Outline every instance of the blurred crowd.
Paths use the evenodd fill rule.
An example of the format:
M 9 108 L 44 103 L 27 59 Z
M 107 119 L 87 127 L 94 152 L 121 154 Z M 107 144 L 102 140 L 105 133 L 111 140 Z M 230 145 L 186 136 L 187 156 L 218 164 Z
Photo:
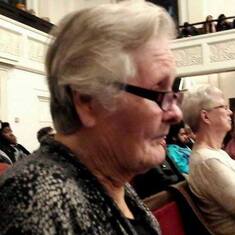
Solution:
M 183 26 L 179 28 L 179 33 L 178 37 L 180 38 L 184 37 L 188 37 L 203 34 L 205 34 L 217 32 L 231 29 L 235 28 L 235 19 L 234 19 L 231 21 L 228 20 L 228 17 L 225 16 L 225 14 L 220 14 L 217 19 L 214 19 L 212 15 L 208 15 L 205 20 L 205 22 L 198 24 L 190 24 L 189 22 L 185 22 Z M 196 25 L 199 25 L 199 27 L 194 26 Z
M 13 165 L 18 161 L 23 159 L 29 155 L 30 153 L 25 147 L 17 142 L 17 139 L 10 125 L 10 123 L 6 122 L 2 122 L 0 119 L 0 174 L 2 174 L 5 170 Z M 37 139 L 40 144 L 46 137 L 53 138 L 54 136 L 54 130 L 53 128 L 48 126 L 49 127 L 44 127 L 40 129 L 37 133 Z
M 35 10 L 30 8 L 30 10 L 27 6 L 27 2 L 24 0 L 0 0 L 0 2 L 3 2 L 17 8 L 17 9 L 27 12 L 32 15 L 34 15 L 46 21 L 50 22 L 50 21 L 49 17 L 41 17 L 37 16 Z

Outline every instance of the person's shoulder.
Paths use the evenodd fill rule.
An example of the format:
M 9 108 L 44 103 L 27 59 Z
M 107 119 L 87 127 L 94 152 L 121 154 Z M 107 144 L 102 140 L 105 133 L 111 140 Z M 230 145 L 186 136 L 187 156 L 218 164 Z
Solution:
M 215 155 L 217 151 L 209 148 L 204 147 L 200 148 L 202 147 L 198 148 L 197 147 L 192 149 L 192 153 L 191 155 L 196 161 L 196 159 L 199 160 L 204 160 L 208 158 L 212 158 L 217 156 Z
M 3 151 L 0 149 L 0 163 L 4 163 L 12 165 L 12 162 L 8 155 Z
M 1 193 L 8 192 L 9 194 L 10 190 L 15 195 L 14 191 L 17 191 L 17 194 L 15 196 L 28 193 L 26 192 L 36 188 L 36 186 L 40 188 L 49 192 L 54 185 L 61 185 L 62 186 L 66 179 L 66 173 L 62 166 L 55 159 L 51 158 L 46 154 L 43 154 L 39 149 L 26 158 L 24 158 L 16 162 L 11 169 L 10 169 L 1 177 L 0 181 L 0 195 L 2 195 Z
M 30 153 L 23 145 L 19 144 L 17 144 L 16 147 L 17 149 L 22 150 L 25 154 L 29 155 Z
M 178 158 L 182 157 L 182 155 L 183 155 L 187 152 L 188 154 L 192 152 L 191 151 L 189 148 L 184 148 L 178 145 L 174 144 L 170 144 L 167 146 L 167 150 L 169 157 L 173 157 Z
M 198 167 L 200 164 L 204 164 L 202 163 L 207 159 L 211 157 L 211 154 L 208 154 L 206 149 L 203 149 L 193 148 L 191 153 L 190 156 L 189 165 L 190 163 L 190 169 L 191 171 L 194 167 Z
M 0 229 L 1 231 L 8 230 L 7 226 L 12 227 L 20 226 L 23 231 L 28 225 L 31 229 L 38 224 L 47 223 L 55 224 L 54 220 L 56 220 L 49 216 L 56 216 L 58 219 L 67 223 L 69 220 L 70 209 L 76 208 L 78 214 L 82 216 L 82 212 L 87 205 L 86 201 L 84 199 L 83 191 L 77 185 L 75 179 L 69 178 L 67 173 L 63 169 L 63 168 L 54 161 L 46 161 L 43 157 L 41 159 L 33 154 L 27 159 L 15 164 L 12 169 L 11 169 L 2 177 L 0 185 L 0 210 L 5 212 L 1 214 Z M 63 209 L 61 206 L 63 205 L 67 207 Z
M 8 188 L 8 190 L 11 188 L 30 188 L 33 184 L 37 184 L 41 182 L 42 180 L 42 184 L 46 184 L 49 178 L 47 178 L 54 175 L 52 174 L 56 172 L 56 167 L 52 167 L 46 162 L 41 160 L 37 158 L 33 155 L 26 159 L 23 159 L 15 163 L 13 167 L 9 170 L 1 177 L 0 184 L 0 193 L 5 191 L 1 188 Z
M 168 144 L 167 146 L 167 150 L 172 151 L 180 149 L 179 148 L 179 146 L 175 144 Z
M 222 162 L 226 163 L 229 162 L 229 165 L 232 160 L 229 156 L 224 150 L 220 149 L 200 148 L 202 149 L 193 149 L 190 159 L 190 168 L 200 168 L 204 167 L 207 168 L 208 166 L 208 164 L 210 164 L 214 162 Z

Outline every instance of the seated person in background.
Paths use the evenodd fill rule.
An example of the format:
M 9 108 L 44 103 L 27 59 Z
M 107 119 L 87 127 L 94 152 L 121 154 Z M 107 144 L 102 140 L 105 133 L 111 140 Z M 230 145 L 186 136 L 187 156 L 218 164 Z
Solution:
M 37 133 L 37 138 L 40 144 L 44 138 L 46 138 L 51 137 L 49 138 L 54 138 L 55 133 L 54 132 L 53 128 L 49 126 L 48 127 L 44 127 L 40 129 Z
M 226 20 L 226 16 L 224 14 L 220 14 L 218 18 L 217 24 L 216 26 L 216 30 L 217 32 L 220 31 L 228 30 L 232 28 L 231 25 L 231 23 Z
M 106 4 L 79 10 L 65 17 L 55 29 L 47 54 L 46 67 L 50 96 L 51 115 L 56 132 L 55 138 L 48 138 L 42 141 L 38 150 L 24 161 L 19 162 L 6 172 L 0 182 L 0 210 L 1 214 L 0 225 L 1 235 L 12 234 L 55 235 L 61 234 L 92 235 L 125 235 L 143 234 L 154 235 L 161 234 L 159 226 L 155 218 L 142 202 L 128 183 L 134 176 L 161 164 L 165 159 L 164 137 L 168 134 L 170 125 L 181 120 L 182 114 L 179 108 L 183 93 L 171 91 L 175 76 L 175 66 L 174 57 L 170 49 L 171 40 L 175 30 L 174 22 L 164 9 L 145 1 L 123 1 L 119 3 Z
M 138 175 L 131 181 L 132 186 L 133 186 L 137 193 L 142 199 L 148 197 L 166 189 L 169 185 L 177 183 L 180 181 L 185 180 L 184 176 L 180 173 L 178 169 L 174 164 L 170 158 L 167 155 L 165 160 L 162 164 L 155 167 L 151 169 L 145 173 Z
M 231 135 L 231 138 L 228 142 L 224 149 L 234 161 L 235 159 L 235 134 L 234 131 Z
M 181 36 L 184 37 L 188 37 L 198 35 L 199 33 L 197 29 L 197 28 L 192 25 L 191 25 L 187 22 L 185 22 L 183 27 L 181 31 Z
M 190 169 L 188 179 L 187 179 L 191 190 L 196 197 L 198 205 L 214 233 L 220 235 L 231 235 L 235 234 L 235 161 L 231 159 L 227 153 L 221 149 L 224 137 L 231 128 L 231 118 L 232 112 L 228 107 L 225 99 L 222 93 L 218 88 L 209 85 L 207 86 L 199 87 L 189 92 L 185 95 L 182 107 L 185 121 L 191 128 L 196 135 L 196 140 L 193 147 L 192 153 L 190 157 Z
M 30 154 L 30 152 L 25 148 L 21 145 L 17 143 L 17 140 L 8 122 L 1 122 L 0 137 L 0 150 L 4 152 L 8 157 L 10 159 L 11 163 L 15 163 L 16 161 L 21 159 Z
M 231 25 L 234 30 L 235 26 L 235 18 L 232 22 L 232 25 Z
M 186 133 L 188 137 L 188 140 L 186 144 L 191 150 L 193 147 L 193 145 L 195 141 L 196 137 L 192 130 L 191 129 L 187 124 L 185 124 L 185 128 L 184 128 Z
M 213 19 L 214 18 L 210 15 L 209 14 L 206 18 L 206 20 L 204 24 L 203 25 L 203 31 L 205 34 L 210 33 L 216 32 L 216 26 L 214 22 L 212 21 Z
M 171 126 L 169 133 L 166 140 L 167 146 L 167 154 L 170 159 L 174 162 L 176 166 L 182 174 L 183 173 L 188 174 L 189 170 L 189 158 L 191 153 L 191 149 L 186 145 L 189 143 L 189 138 L 187 133 L 185 129 L 185 125 L 183 121 L 179 123 Z
M 0 163 L 4 163 L 8 164 L 13 165 L 13 163 L 6 153 L 4 152 L 0 149 Z
M 228 133 L 225 137 L 223 143 L 224 141 L 224 150 L 228 153 L 231 158 L 235 160 L 235 131 L 234 120 L 235 116 L 233 112 L 232 119 L 232 128 L 230 132 L 228 132 Z M 229 139 L 227 140 L 226 141 L 226 137 Z M 226 136 L 228 136 L 230 137 L 228 137 Z
M 6 153 L 0 149 L 0 163 L 12 165 L 13 163 Z M 2 129 L 2 123 L 0 120 L 0 132 Z M 0 141 L 0 145 L 1 147 L 1 143 Z

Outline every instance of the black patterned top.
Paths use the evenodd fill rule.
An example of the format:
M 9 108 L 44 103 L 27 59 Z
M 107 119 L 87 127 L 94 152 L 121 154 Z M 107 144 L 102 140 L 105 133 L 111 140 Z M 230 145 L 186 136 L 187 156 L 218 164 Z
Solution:
M 0 179 L 0 235 L 56 235 L 94 235 L 121 235 L 138 234 L 128 220 L 118 208 L 114 201 L 108 195 L 105 190 L 94 175 L 78 160 L 70 150 L 61 144 L 51 139 L 45 139 L 38 150 L 29 157 L 16 163 L 13 168 L 6 172 Z M 145 226 L 149 228 L 149 234 L 153 235 L 160 234 L 159 225 L 148 209 L 144 205 L 132 189 L 130 185 L 126 185 L 126 199 L 128 203 L 141 220 Z

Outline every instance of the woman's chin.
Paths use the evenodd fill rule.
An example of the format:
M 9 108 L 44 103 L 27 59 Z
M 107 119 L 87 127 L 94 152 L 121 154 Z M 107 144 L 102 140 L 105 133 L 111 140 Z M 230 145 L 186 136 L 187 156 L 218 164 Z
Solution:
M 151 160 L 151 166 L 154 167 L 160 165 L 165 161 L 166 155 L 166 151 L 165 147 L 162 146 L 162 145 L 158 145 L 160 146 L 157 146 L 151 154 L 152 155 Z
M 158 153 L 156 157 L 157 166 L 158 165 L 160 165 L 165 161 L 166 157 L 166 152 L 165 148 L 160 151 Z
M 159 144 L 157 146 L 156 143 L 153 147 L 153 145 L 149 146 L 148 152 L 147 150 L 144 154 L 144 155 L 139 156 L 139 161 L 134 162 L 138 165 L 133 164 L 132 166 L 136 165 L 135 166 L 134 168 L 137 169 L 138 173 L 143 173 L 153 168 L 162 164 L 165 160 L 166 154 L 166 148 Z

